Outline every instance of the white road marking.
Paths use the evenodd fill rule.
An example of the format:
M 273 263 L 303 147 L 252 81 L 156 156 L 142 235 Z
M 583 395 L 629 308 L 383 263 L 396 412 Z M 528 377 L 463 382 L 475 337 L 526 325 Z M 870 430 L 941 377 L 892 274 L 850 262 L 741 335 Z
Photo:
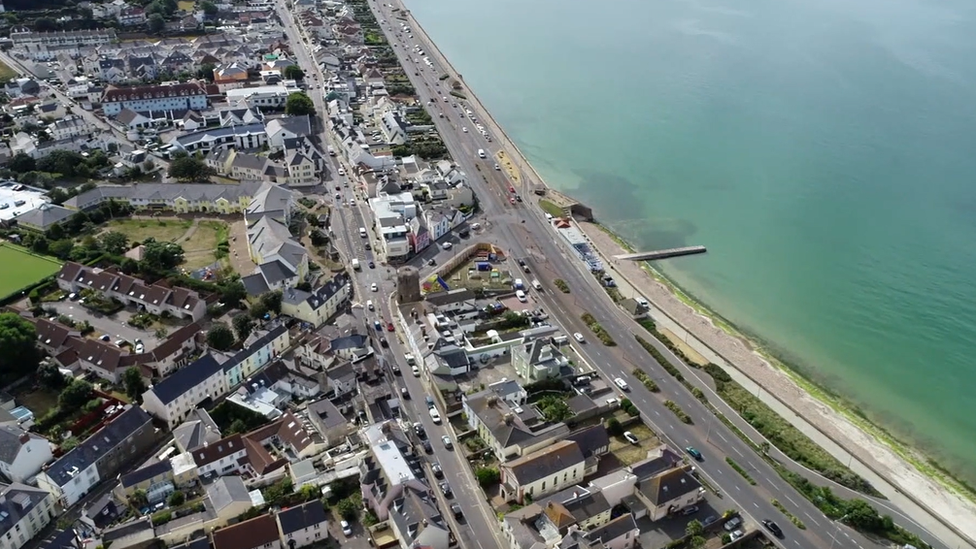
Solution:
M 741 457 L 746 457 L 737 449 L 739 448 L 733 447 L 733 450 Z
M 794 506 L 799 507 L 800 507 L 799 504 L 798 504 L 787 495 L 786 494 L 786 499 L 790 501 Z
M 820 526 L 819 522 L 810 515 L 807 513 L 805 513 L 809 520 L 810 520 L 819 527 Z

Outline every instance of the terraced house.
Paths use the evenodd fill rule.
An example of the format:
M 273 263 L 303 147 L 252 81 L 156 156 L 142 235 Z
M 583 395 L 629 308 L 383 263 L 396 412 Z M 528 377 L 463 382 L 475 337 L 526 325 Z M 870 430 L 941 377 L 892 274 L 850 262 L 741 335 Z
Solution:
M 176 427 L 203 401 L 223 396 L 283 352 L 290 345 L 290 335 L 285 325 L 280 325 L 265 333 L 255 333 L 245 342 L 244 349 L 230 357 L 210 353 L 165 378 L 143 394 L 143 408 L 155 417 L 165 422 L 170 429 Z
M 156 284 L 149 285 L 141 280 L 115 271 L 88 267 L 74 262 L 67 262 L 57 276 L 58 286 L 65 292 L 77 292 L 86 289 L 98 292 L 107 298 L 116 299 L 125 305 L 143 307 L 148 313 L 157 314 L 167 313 L 177 318 L 184 318 L 196 321 L 202 319 L 206 312 L 206 304 L 195 291 L 178 287 L 172 288 Z
M 138 210 L 163 211 L 174 211 L 178 213 L 189 213 L 193 212 L 227 214 L 242 213 L 248 208 L 254 197 L 273 184 L 256 181 L 245 181 L 238 184 L 145 184 L 126 186 L 100 186 L 67 200 L 63 206 L 73 210 L 89 210 L 111 200 L 127 204 Z

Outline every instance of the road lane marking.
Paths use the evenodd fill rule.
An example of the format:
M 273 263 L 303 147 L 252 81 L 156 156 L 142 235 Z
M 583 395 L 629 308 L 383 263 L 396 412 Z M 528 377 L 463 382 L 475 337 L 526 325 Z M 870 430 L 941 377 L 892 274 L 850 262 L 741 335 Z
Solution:
M 787 495 L 786 494 L 786 499 L 790 501 L 794 506 L 799 507 L 800 507 L 799 504 L 798 504 Z
M 759 508 L 759 507 L 757 503 L 753 502 L 753 504 L 758 510 Z
M 735 490 L 741 491 L 741 489 L 737 484 L 733 486 L 737 489 Z
M 722 432 L 718 432 L 716 433 L 724 442 L 728 443 L 728 442 L 725 438 L 721 433 Z
M 805 513 L 809 520 L 810 520 L 819 527 L 820 525 L 818 521 L 812 517 L 809 513 Z
M 745 457 L 738 448 L 734 447 L 733 448 L 733 449 L 739 456 L 744 457 Z

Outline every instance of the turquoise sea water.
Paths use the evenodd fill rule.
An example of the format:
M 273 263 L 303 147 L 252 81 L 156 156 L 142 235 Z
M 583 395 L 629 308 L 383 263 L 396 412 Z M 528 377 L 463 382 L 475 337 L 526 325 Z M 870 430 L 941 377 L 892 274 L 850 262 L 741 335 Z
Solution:
M 812 375 L 859 404 L 870 416 L 919 443 L 950 468 L 976 480 L 976 218 L 976 4 L 959 0 L 659 0 L 406 0 L 409 8 L 547 181 L 591 204 L 601 220 L 644 248 L 707 244 L 709 254 L 661 263 L 661 270 L 713 309 L 772 345 Z

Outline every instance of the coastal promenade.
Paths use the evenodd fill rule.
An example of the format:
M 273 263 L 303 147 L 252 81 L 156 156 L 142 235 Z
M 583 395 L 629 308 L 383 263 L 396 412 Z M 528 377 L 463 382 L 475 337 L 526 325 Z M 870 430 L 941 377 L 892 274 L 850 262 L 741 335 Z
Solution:
M 869 480 L 918 523 L 951 548 L 976 546 L 970 540 L 976 536 L 976 506 L 923 475 L 884 444 L 805 391 L 786 374 L 770 365 L 743 342 L 713 325 L 711 321 L 688 307 L 664 285 L 655 280 L 634 263 L 626 262 L 626 268 L 610 258 L 618 253 L 626 253 L 610 237 L 594 226 L 588 226 L 588 233 L 598 251 L 652 303 L 663 324 L 685 340 L 708 359 L 729 369 L 730 373 L 747 388 L 752 388 L 767 403 L 844 463 Z M 535 204 L 531 193 L 523 192 L 546 183 L 470 89 L 466 87 L 462 91 L 491 133 L 499 138 L 498 145 L 508 151 L 508 158 L 520 172 L 523 195 Z M 407 12 L 406 21 L 413 28 L 418 40 L 424 42 L 431 59 L 454 75 L 460 75 L 426 34 L 419 22 Z M 402 2 L 394 1 L 393 6 L 405 11 Z

